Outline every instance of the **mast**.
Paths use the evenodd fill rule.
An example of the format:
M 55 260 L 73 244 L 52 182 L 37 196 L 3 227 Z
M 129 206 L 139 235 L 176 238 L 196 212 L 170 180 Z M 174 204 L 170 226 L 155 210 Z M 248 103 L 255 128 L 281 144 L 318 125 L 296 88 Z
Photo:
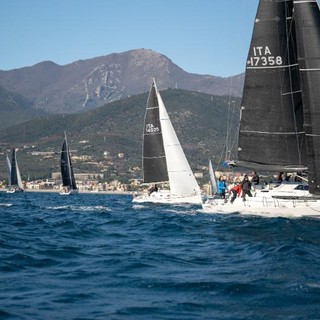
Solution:
M 297 45 L 298 59 L 300 71 L 301 84 L 304 113 L 304 126 L 306 133 L 308 168 L 308 174 L 309 192 L 315 195 L 320 195 L 320 104 L 320 15 L 318 4 L 316 0 L 303 1 L 299 0 L 294 0 L 294 18 L 296 30 Z
M 255 169 L 277 171 L 300 171 L 306 168 L 306 158 L 303 122 L 303 113 L 301 93 L 299 83 L 299 73 L 296 52 L 295 33 L 292 22 L 292 1 L 260 0 L 253 31 L 247 62 L 244 88 L 242 101 L 238 148 L 238 165 Z

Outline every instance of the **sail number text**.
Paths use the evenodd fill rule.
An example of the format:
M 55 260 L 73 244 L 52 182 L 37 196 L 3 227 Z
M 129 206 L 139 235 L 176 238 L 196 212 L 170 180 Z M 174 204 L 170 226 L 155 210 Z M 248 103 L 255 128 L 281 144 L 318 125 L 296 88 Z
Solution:
M 152 124 L 146 124 L 145 132 L 148 133 L 156 133 L 160 131 L 159 127 L 156 127 Z
M 252 50 L 253 55 L 248 58 L 247 65 L 250 66 L 279 66 L 283 64 L 283 61 L 281 56 L 274 56 L 268 46 L 256 46 L 258 47 L 253 47 Z

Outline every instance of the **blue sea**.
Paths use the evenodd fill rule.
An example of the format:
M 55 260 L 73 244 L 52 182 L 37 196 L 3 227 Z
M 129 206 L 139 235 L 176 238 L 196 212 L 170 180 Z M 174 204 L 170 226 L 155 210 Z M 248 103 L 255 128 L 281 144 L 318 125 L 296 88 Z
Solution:
M 75 320 L 104 319 L 182 319 L 186 320 L 225 319 L 320 319 L 320 220 L 296 219 L 245 217 L 238 215 L 204 214 L 197 206 L 133 205 L 129 195 L 82 194 L 71 196 L 61 196 L 55 193 L 36 193 L 27 192 L 20 194 L 0 193 L 0 319 L 62 319 Z

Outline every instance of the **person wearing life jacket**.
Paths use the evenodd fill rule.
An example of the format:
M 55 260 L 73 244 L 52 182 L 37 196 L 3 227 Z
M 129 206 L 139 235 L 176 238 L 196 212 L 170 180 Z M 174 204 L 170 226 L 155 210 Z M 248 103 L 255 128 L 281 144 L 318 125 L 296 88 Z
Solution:
M 151 194 L 151 193 L 159 191 L 158 190 L 158 188 L 156 184 L 150 188 L 148 192 L 149 197 Z
M 225 193 L 227 186 L 225 180 L 224 181 L 223 176 L 220 176 L 218 181 L 217 183 L 218 195 L 223 199 L 225 199 Z
M 251 180 L 252 184 L 257 185 L 259 184 L 260 180 L 260 178 L 256 171 L 253 171 L 252 177 Z
M 277 177 L 277 183 L 282 183 L 283 179 L 283 173 L 281 172 L 280 171 Z
M 247 196 L 252 197 L 251 188 L 252 185 L 251 182 L 246 174 L 245 174 L 243 179 L 241 183 L 242 195 L 243 201 L 247 200 L 245 199 L 246 195 L 249 195 Z
M 230 202 L 232 204 L 235 200 L 237 196 L 240 197 L 241 193 L 241 184 L 240 186 L 239 182 L 236 182 L 234 186 L 231 188 L 229 192 L 233 194 L 232 195 Z

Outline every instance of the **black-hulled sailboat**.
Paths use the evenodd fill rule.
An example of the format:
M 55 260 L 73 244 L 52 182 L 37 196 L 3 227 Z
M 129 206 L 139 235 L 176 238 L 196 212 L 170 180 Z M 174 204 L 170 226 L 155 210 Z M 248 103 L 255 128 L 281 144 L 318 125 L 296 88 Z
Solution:
M 153 189 L 147 194 L 134 197 L 133 202 L 141 203 L 146 202 L 169 204 L 181 204 L 185 203 L 196 204 L 201 204 L 201 194 L 200 189 L 182 148 L 171 122 L 157 87 L 154 78 L 153 80 L 147 102 L 144 125 L 143 140 L 143 183 L 149 185 L 153 185 Z M 169 184 L 169 190 L 158 190 L 154 187 L 160 184 Z
M 8 155 L 6 155 L 6 167 L 8 178 L 8 188 L 7 193 L 11 193 L 20 192 L 24 191 L 21 177 L 20 172 L 17 161 L 16 154 L 16 150 L 12 148 L 12 153 L 11 164 Z
M 64 190 L 59 194 L 64 195 L 77 194 L 78 192 L 78 188 L 77 188 L 75 180 L 71 161 L 69 149 L 67 140 L 66 131 L 62 147 L 61 154 L 60 162 L 62 181 Z
M 306 216 L 320 216 L 320 54 L 320 14 L 317 1 L 291 0 L 282 1 L 274 0 L 260 0 L 247 61 L 245 80 L 242 101 L 238 145 L 238 165 L 256 170 L 287 172 L 308 172 L 308 184 L 302 183 L 281 184 L 278 188 L 265 192 L 259 192 L 257 197 L 247 198 L 247 201 L 236 201 L 232 204 L 225 204 L 218 201 L 210 201 L 202 205 L 205 212 L 223 212 L 228 213 L 236 211 L 245 214 L 255 214 L 269 216 L 291 216 L 295 217 Z

